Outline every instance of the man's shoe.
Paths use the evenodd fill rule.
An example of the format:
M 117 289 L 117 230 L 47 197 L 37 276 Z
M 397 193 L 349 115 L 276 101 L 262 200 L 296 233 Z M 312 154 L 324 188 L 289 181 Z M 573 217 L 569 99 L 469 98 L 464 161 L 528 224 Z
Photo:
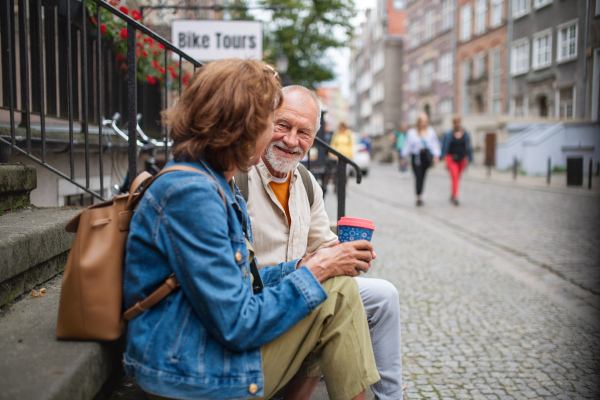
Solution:
M 457 198 L 454 198 L 453 197 L 452 202 L 455 206 L 458 206 L 459 204 L 459 202 Z
M 416 202 L 416 206 L 423 206 L 423 204 L 424 204 L 422 200 L 418 199 Z

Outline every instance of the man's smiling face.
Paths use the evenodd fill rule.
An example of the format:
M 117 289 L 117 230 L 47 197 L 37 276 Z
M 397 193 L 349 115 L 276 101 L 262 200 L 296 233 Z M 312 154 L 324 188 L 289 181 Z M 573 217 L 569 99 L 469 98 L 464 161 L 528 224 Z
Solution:
M 285 94 L 282 106 L 275 111 L 273 139 L 267 147 L 263 160 L 271 173 L 275 176 L 283 177 L 290 171 L 294 169 L 313 144 L 316 133 L 316 126 L 318 114 L 318 110 L 313 98 L 307 94 L 299 91 L 292 91 Z

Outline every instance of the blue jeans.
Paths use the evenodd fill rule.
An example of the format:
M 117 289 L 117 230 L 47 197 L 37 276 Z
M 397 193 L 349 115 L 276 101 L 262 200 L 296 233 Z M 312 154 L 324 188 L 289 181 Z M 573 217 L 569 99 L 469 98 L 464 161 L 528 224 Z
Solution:
M 405 163 L 403 167 L 401 162 L 402 158 L 402 150 L 400 149 L 401 150 L 397 150 L 399 159 L 399 164 L 400 164 L 399 168 L 400 172 L 404 173 L 405 172 L 408 170 L 408 167 L 406 163 Z
M 398 293 L 395 287 L 388 281 L 382 279 L 355 277 L 366 313 L 376 365 L 381 379 L 371 386 L 376 400 L 395 400 L 402 399 L 402 371 L 400 314 Z

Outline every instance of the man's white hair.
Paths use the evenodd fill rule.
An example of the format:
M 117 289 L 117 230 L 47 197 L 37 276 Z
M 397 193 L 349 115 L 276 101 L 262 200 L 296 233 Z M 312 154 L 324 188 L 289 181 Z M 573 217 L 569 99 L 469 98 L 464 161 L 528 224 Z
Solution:
M 286 86 L 282 88 L 282 92 L 284 96 L 289 93 L 296 92 L 300 92 L 305 94 L 309 96 L 314 100 L 315 106 L 317 110 L 317 118 L 315 126 L 315 133 L 320 129 L 321 115 L 321 109 L 319 100 L 315 93 L 311 90 L 303 86 L 299 85 L 289 85 L 291 86 Z

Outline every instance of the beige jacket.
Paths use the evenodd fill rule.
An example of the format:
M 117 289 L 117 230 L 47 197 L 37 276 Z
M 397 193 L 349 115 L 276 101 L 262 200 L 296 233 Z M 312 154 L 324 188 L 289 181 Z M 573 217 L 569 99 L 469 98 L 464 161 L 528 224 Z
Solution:
M 322 190 L 312 174 L 310 174 L 314 190 L 314 203 L 311 209 L 307 194 L 298 171 L 294 170 L 290 185 L 289 208 L 292 226 L 288 226 L 284 210 L 276 198 L 269 184 L 272 177 L 262 159 L 259 164 L 252 167 L 248 174 L 248 198 L 247 207 L 251 222 L 254 248 L 259 268 L 301 258 L 314 251 L 323 244 L 327 244 L 337 240 L 337 236 L 330 230 L 330 222 L 324 208 L 323 195 Z

